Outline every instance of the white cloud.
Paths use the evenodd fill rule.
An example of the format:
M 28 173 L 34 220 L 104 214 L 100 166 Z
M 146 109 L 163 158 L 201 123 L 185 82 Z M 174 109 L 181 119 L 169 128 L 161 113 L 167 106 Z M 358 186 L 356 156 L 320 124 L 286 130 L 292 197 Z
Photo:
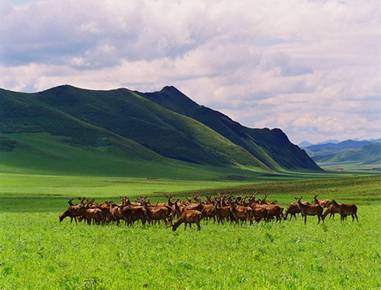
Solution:
M 0 2 L 0 15 L 2 22 L 0 29 L 0 87 L 18 90 L 34 91 L 65 83 L 96 89 L 123 87 L 145 91 L 158 89 L 167 84 L 174 85 L 202 104 L 209 105 L 226 113 L 246 125 L 254 127 L 281 127 L 294 141 L 350 138 L 377 137 L 381 135 L 380 121 L 381 99 L 380 23 L 381 15 L 379 1 L 312 1 L 304 0 L 274 1 L 99 1 L 84 0 L 56 1 L 26 1 L 16 5 L 9 0 Z

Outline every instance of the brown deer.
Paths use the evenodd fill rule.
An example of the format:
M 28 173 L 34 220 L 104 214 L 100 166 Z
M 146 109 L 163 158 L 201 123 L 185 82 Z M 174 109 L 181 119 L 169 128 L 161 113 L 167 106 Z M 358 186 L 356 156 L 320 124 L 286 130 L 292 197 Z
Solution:
M 330 200 L 319 200 L 317 199 L 318 195 L 314 195 L 313 200 L 314 198 L 314 203 L 317 204 L 318 204 L 322 207 L 324 208 L 328 207 L 329 203 L 330 205 Z
M 339 213 L 339 205 L 335 202 L 336 203 L 329 202 L 325 211 L 322 216 L 323 220 L 327 217 L 328 213 L 330 215 L 329 218 L 334 218 L 335 214 L 338 213 Z
M 229 206 L 220 206 L 222 207 L 216 206 L 216 216 L 218 224 L 223 224 L 225 220 L 227 220 L 231 219 L 231 207 Z
M 318 204 L 308 205 L 310 204 L 305 204 L 302 202 L 301 201 L 302 197 L 297 200 L 297 202 L 299 207 L 302 215 L 304 218 L 304 224 L 306 224 L 307 219 L 307 215 L 315 216 L 315 214 L 318 218 L 318 224 L 319 224 L 321 219 L 322 219 L 323 208 Z
M 172 211 L 171 207 L 167 206 L 160 206 L 162 205 L 156 206 L 147 206 L 146 204 L 145 208 L 147 213 L 148 221 L 151 224 L 155 222 L 160 222 L 162 219 L 166 225 L 167 224 L 172 221 Z
M 122 215 L 127 225 L 133 225 L 135 221 L 140 220 L 144 226 L 147 220 L 147 214 L 146 210 L 144 206 L 128 205 L 122 207 Z
M 276 221 L 281 222 L 283 214 L 283 208 L 278 205 L 272 204 L 268 204 L 263 206 L 266 210 L 267 212 L 267 216 L 266 221 L 270 221 L 276 218 Z
M 202 212 L 201 210 L 204 220 L 205 218 L 208 222 L 211 219 L 213 219 L 214 223 L 216 220 L 216 208 L 214 204 L 204 204 L 203 207 Z
M 234 220 L 237 224 L 240 220 L 241 222 L 241 224 L 249 220 L 250 224 L 252 224 L 253 220 L 253 211 L 251 207 L 233 204 L 232 207 L 231 211 L 232 215 L 232 220 Z
M 256 222 L 260 222 L 262 220 L 267 220 L 267 210 L 265 208 L 259 207 L 255 207 L 254 209 L 253 207 L 254 218 Z
M 354 221 L 356 219 L 358 223 L 357 208 L 358 207 L 354 204 L 339 204 L 334 200 L 332 200 L 332 205 L 334 205 L 338 207 L 339 209 L 339 213 L 341 218 L 341 222 L 343 222 L 346 217 L 346 216 L 351 215 L 352 217 L 352 221 Z
M 80 204 L 73 204 L 72 201 L 74 199 L 70 199 L 68 202 L 69 206 L 67 210 L 62 214 L 59 217 L 59 221 L 62 222 L 66 217 L 70 217 L 72 223 L 73 219 L 77 224 L 77 218 L 81 217 L 83 214 L 85 210 L 85 208 Z
M 172 225 L 172 230 L 175 231 L 183 222 L 185 225 L 185 231 L 188 224 L 191 228 L 191 224 L 194 223 L 197 225 L 198 230 L 202 229 L 201 228 L 200 225 L 200 221 L 202 217 L 202 213 L 200 211 L 196 210 L 184 210 L 181 215 L 179 219 Z
M 122 209 L 121 206 L 117 205 L 113 203 L 110 203 L 109 208 L 110 213 L 112 217 L 112 220 L 116 222 L 117 225 L 119 225 L 121 219 L 123 219 Z
M 286 210 L 284 218 L 286 221 L 289 214 L 290 216 L 290 220 L 291 220 L 293 216 L 295 220 L 296 219 L 296 215 L 300 213 L 301 213 L 301 211 L 299 206 L 297 202 L 293 202 L 292 204 L 291 202 Z

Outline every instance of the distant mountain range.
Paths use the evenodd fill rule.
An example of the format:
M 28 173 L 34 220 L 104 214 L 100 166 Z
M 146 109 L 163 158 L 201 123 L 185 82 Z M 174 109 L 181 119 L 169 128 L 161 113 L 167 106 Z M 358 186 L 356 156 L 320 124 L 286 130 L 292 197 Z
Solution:
M 126 89 L 119 89 L 103 91 L 82 89 L 67 85 L 63 85 L 37 93 L 23 93 L 0 89 L 0 170 L 17 170 L 24 167 L 30 170 L 62 170 L 66 172 L 81 170 L 86 173 L 100 173 L 104 171 L 114 174 L 129 174 L 146 167 L 146 176 L 156 168 L 179 168 L 188 166 L 249 169 L 266 172 L 288 170 L 307 171 L 320 171 L 319 167 L 303 150 L 291 143 L 285 134 L 279 129 L 254 129 L 245 127 L 219 112 L 197 104 L 174 87 L 164 87 L 161 91 L 150 93 L 143 93 Z
M 371 140 L 347 140 L 336 143 L 325 143 L 313 145 L 305 147 L 306 152 L 319 164 L 323 166 L 333 166 L 340 167 L 349 165 L 353 168 L 362 169 L 366 168 L 371 169 L 380 168 L 381 162 L 381 139 L 373 139 Z

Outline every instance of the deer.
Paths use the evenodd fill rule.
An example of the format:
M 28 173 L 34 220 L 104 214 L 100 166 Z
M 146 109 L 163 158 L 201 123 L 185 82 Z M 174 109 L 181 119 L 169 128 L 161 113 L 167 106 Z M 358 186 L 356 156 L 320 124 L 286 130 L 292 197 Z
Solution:
M 72 203 L 73 199 L 70 199 L 68 202 L 69 206 L 67 210 L 62 214 L 59 217 L 59 221 L 62 222 L 66 217 L 70 217 L 72 223 L 73 219 L 77 224 L 77 217 L 81 217 L 83 215 L 85 208 L 80 204 L 74 204 Z
M 243 222 L 246 222 L 248 219 L 250 222 L 250 224 L 252 224 L 253 216 L 253 211 L 251 207 L 233 204 L 231 210 L 232 216 L 232 220 L 235 220 L 237 224 L 240 220 L 242 225 Z
M 302 215 L 304 218 L 304 224 L 306 224 L 307 219 L 307 215 L 315 216 L 315 214 L 318 218 L 318 224 L 319 224 L 321 219 L 322 219 L 323 208 L 318 204 L 312 204 L 314 205 L 307 204 L 303 204 L 305 203 L 301 202 L 302 197 L 300 197 L 297 201 L 299 207 Z
M 203 218 L 207 220 L 208 221 L 212 218 L 215 223 L 216 219 L 216 206 L 213 204 L 204 204 L 201 213 L 202 211 Z
M 319 204 L 320 206 L 324 208 L 328 207 L 329 203 L 330 205 L 330 200 L 319 200 L 317 199 L 318 195 L 314 195 L 313 199 L 315 204 Z
M 160 206 L 151 206 L 145 205 L 146 212 L 147 212 L 148 221 L 151 225 L 154 221 L 159 222 L 162 220 L 167 224 L 172 220 L 172 211 L 171 207 L 159 205 Z
M 338 213 L 339 213 L 339 205 L 336 203 L 329 202 L 325 211 L 322 216 L 323 220 L 327 217 L 328 213 L 330 215 L 329 218 L 334 218 L 335 214 Z
M 331 201 L 332 205 L 337 206 L 339 210 L 339 213 L 341 218 L 341 222 L 343 222 L 346 216 L 351 215 L 352 217 L 352 221 L 356 220 L 358 222 L 357 210 L 357 206 L 354 204 L 339 204 L 334 200 Z
M 292 204 L 291 202 L 286 210 L 285 217 L 284 215 L 284 220 L 287 220 L 288 215 L 290 215 L 290 222 L 293 216 L 295 220 L 296 219 L 296 215 L 300 213 L 301 213 L 300 207 L 299 206 L 297 202 L 293 202 Z
M 186 230 L 188 223 L 191 228 L 191 224 L 194 223 L 197 225 L 198 230 L 201 230 L 200 223 L 201 217 L 202 219 L 202 214 L 200 211 L 196 210 L 187 210 L 187 209 L 183 211 L 180 217 L 172 226 L 172 230 L 175 231 L 183 222 L 185 225 L 185 230 Z
M 126 224 L 131 226 L 135 221 L 140 220 L 144 226 L 147 220 L 147 214 L 146 210 L 144 206 L 128 205 L 122 207 L 121 212 L 122 210 L 122 215 L 126 223 Z

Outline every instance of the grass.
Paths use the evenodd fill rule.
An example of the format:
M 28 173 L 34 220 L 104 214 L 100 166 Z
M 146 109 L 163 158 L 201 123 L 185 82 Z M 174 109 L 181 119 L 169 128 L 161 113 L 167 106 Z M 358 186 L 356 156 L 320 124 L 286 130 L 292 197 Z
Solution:
M 0 285 L 5 289 L 161 289 L 249 289 L 257 288 L 280 289 L 375 289 L 381 287 L 381 250 L 379 244 L 381 236 L 378 221 L 380 206 L 372 206 L 360 212 L 361 223 L 341 223 L 337 220 L 328 222 L 324 225 L 317 226 L 314 221 L 305 226 L 300 221 L 277 224 L 260 224 L 253 227 L 229 225 L 221 226 L 212 224 L 204 225 L 200 232 L 193 230 L 185 231 L 181 228 L 178 232 L 174 233 L 162 226 L 143 227 L 138 225 L 131 228 L 111 226 L 89 227 L 85 225 L 59 224 L 56 220 L 56 215 L 51 213 L 22 215 L 14 213 L 1 214 L 1 273 Z
M 132 178 L 0 174 L 0 289 L 229 289 L 379 289 L 381 285 L 381 227 L 379 223 L 381 204 L 380 176 L 334 177 L 313 179 L 275 180 L 264 178 L 249 182 L 216 180 L 196 181 Z M 239 192 L 268 192 L 271 199 L 276 199 L 283 204 L 293 200 L 294 195 L 298 194 L 310 199 L 314 193 L 319 193 L 321 198 L 334 197 L 339 201 L 351 201 L 359 205 L 359 223 L 346 222 L 342 225 L 338 218 L 326 221 L 325 225 L 317 225 L 315 218 L 309 218 L 307 225 L 303 225 L 302 220 L 248 226 L 203 224 L 200 233 L 194 229 L 184 231 L 182 227 L 174 233 L 163 225 L 147 226 L 136 225 L 130 228 L 112 225 L 100 226 L 74 225 L 67 221 L 58 223 L 58 214 L 66 208 L 66 198 L 74 193 L 104 199 L 115 199 L 123 193 L 133 196 L 144 194 L 150 195 L 152 199 L 161 199 L 161 192 L 174 192 L 179 196 L 184 196 L 191 192 L 212 193 L 222 191 L 234 191 Z
M 318 165 L 325 170 L 332 171 L 338 171 L 347 172 L 345 171 L 354 172 L 358 172 L 379 173 L 381 169 L 381 164 L 379 163 L 375 163 L 365 164 L 362 162 L 357 162 L 349 161 L 345 162 L 341 161 L 342 162 L 318 162 Z
M 0 165 L 0 172 L 24 174 L 72 175 L 113 176 L 124 176 L 141 177 L 164 178 L 170 176 L 172 178 L 195 179 L 208 179 L 232 175 L 251 176 L 264 171 L 260 168 L 248 166 L 244 168 L 220 167 L 200 165 L 167 158 L 142 151 L 140 155 L 134 153 L 140 148 L 128 148 L 127 153 L 113 146 L 102 146 L 96 147 L 70 144 L 63 138 L 44 133 L 22 133 L 0 134 L 0 138 L 6 138 L 10 142 L 14 142 L 18 145 L 12 150 L 6 151 L 0 151 L 1 162 Z

